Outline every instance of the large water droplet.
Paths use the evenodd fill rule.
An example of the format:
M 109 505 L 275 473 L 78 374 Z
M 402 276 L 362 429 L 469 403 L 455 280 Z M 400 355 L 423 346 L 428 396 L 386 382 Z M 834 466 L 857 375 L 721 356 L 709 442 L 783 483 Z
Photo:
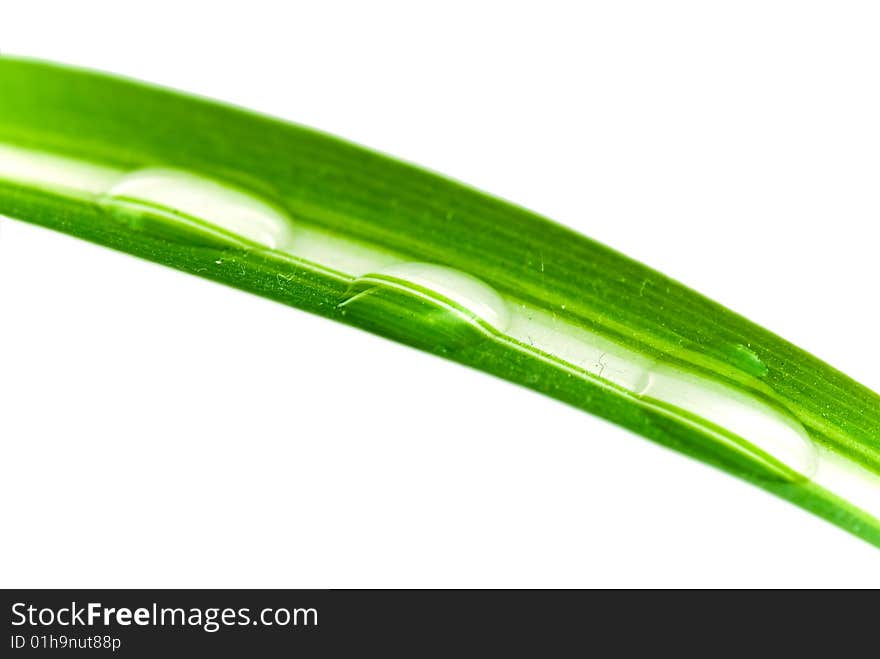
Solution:
M 493 337 L 500 337 L 509 322 L 509 313 L 506 302 L 490 287 L 478 279 L 456 270 L 428 263 L 400 262 L 356 278 L 337 308 L 350 321 L 366 329 L 437 354 L 447 354 L 480 344 Z
M 22 183 L 58 192 L 67 196 L 90 198 L 107 190 L 120 176 L 119 170 L 58 155 L 36 151 L 4 144 L 0 144 L 0 179 Z
M 208 245 L 225 244 L 242 244 L 274 250 L 283 250 L 293 242 L 292 222 L 288 216 L 269 203 L 247 192 L 214 180 L 172 169 L 142 169 L 127 175 L 113 185 L 99 200 L 101 204 L 135 227 L 169 239 Z
M 754 458 L 791 479 L 809 478 L 816 472 L 817 450 L 801 424 L 789 415 L 749 393 L 727 384 L 682 370 L 670 364 L 660 363 L 651 369 L 638 394 L 642 399 L 660 404 L 664 408 L 673 412 L 682 412 L 693 424 L 711 431 L 723 443 Z
M 455 269 L 428 263 L 408 262 L 395 264 L 358 278 L 349 293 L 354 296 L 360 292 L 375 286 L 391 287 L 429 302 L 447 307 L 451 312 L 466 316 L 501 333 L 509 326 L 510 314 L 506 301 L 492 288 L 477 278 Z

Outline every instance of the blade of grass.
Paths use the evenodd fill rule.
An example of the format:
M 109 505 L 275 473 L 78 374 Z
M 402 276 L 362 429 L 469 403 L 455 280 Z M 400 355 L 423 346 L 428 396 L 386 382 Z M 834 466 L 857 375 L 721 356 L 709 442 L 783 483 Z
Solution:
M 880 547 L 880 397 L 824 363 L 749 321 L 637 262 L 528 211 L 446 179 L 314 131 L 232 107 L 114 77 L 43 63 L 4 57 L 0 61 L 0 213 L 53 228 L 363 328 L 524 385 L 624 426 L 646 437 L 755 483 Z

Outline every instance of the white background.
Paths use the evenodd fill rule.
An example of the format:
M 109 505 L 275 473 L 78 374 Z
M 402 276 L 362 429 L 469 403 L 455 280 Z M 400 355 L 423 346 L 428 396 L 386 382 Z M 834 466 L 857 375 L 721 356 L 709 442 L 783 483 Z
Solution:
M 3 219 L 0 228 L 0 582 L 4 586 L 250 586 L 255 587 L 438 586 L 880 586 L 880 552 L 785 502 L 574 409 L 493 378 L 283 306 L 35 227 Z M 232 102 L 322 129 L 450 175 L 565 223 L 677 278 L 802 346 L 871 387 L 880 391 L 877 300 L 880 157 L 880 19 L 874 2 L 460 3 L 203 3 L 6 2 L 0 8 L 0 50 L 109 70 Z

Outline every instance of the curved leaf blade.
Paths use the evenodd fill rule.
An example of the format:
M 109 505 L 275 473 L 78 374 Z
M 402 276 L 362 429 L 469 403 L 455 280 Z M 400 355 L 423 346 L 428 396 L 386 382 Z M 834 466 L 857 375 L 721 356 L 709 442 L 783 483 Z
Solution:
M 615 422 L 657 442 L 735 474 L 801 506 L 880 547 L 880 397 L 814 357 L 673 280 L 606 247 L 528 211 L 436 175 L 311 130 L 221 104 L 109 76 L 48 64 L 2 57 L 0 63 L 0 213 L 56 229 L 363 328 L 521 384 Z

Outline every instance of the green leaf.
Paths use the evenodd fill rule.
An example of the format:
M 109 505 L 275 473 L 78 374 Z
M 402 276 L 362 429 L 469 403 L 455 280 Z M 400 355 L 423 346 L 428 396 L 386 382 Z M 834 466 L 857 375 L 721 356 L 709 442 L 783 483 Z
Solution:
M 538 215 L 436 175 L 311 130 L 221 104 L 109 76 L 43 63 L 2 57 L 0 63 L 0 213 L 45 226 L 227 284 L 376 333 L 512 381 L 618 423 L 650 439 L 743 478 L 826 519 L 876 545 L 880 544 L 880 397 L 814 357 L 673 280 Z

